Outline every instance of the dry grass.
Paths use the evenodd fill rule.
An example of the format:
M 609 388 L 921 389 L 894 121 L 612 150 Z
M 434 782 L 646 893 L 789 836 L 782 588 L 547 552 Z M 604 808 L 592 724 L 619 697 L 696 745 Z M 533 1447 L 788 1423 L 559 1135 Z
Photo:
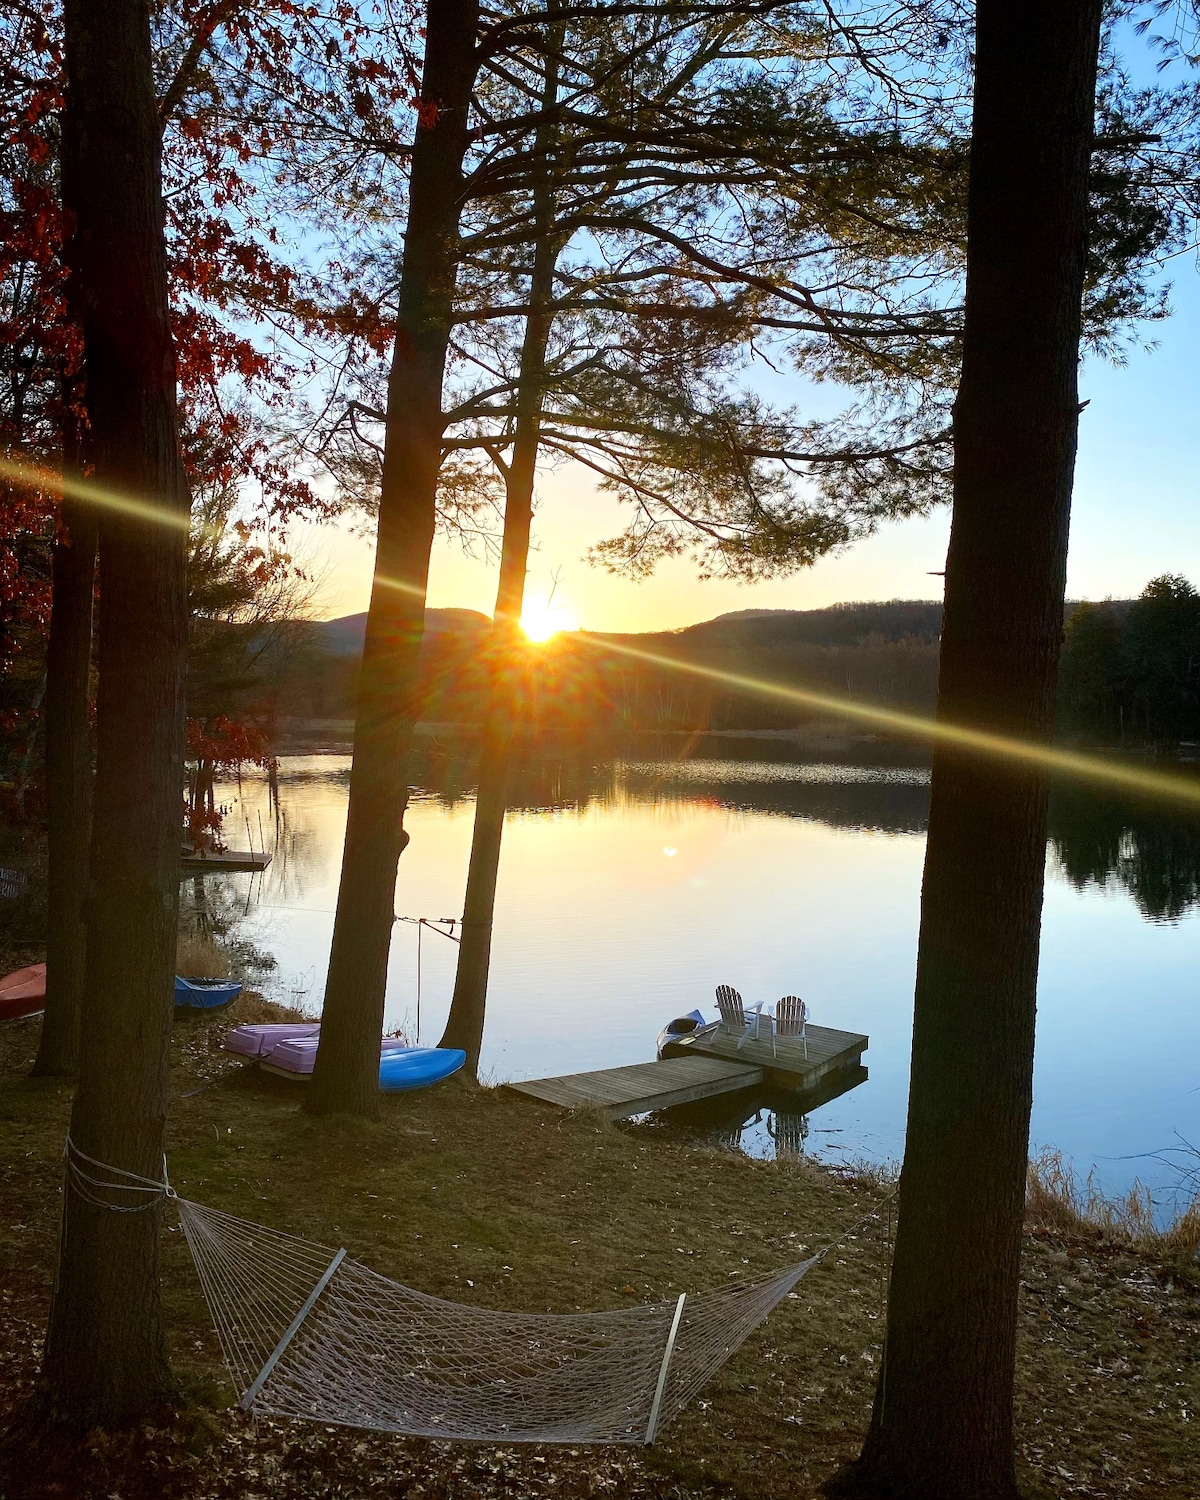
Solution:
M 1156 1211 L 1150 1191 L 1137 1181 L 1125 1196 L 1110 1197 L 1100 1189 L 1094 1169 L 1083 1179 L 1059 1150 L 1045 1149 L 1029 1163 L 1027 1182 L 1027 1221 L 1034 1229 L 1045 1228 L 1077 1236 L 1094 1236 L 1110 1242 L 1134 1247 L 1165 1263 L 1194 1264 L 1200 1251 L 1200 1196 L 1184 1206 L 1175 1206 L 1165 1225 Z
M 236 1014 L 175 1027 L 168 1147 L 173 1182 L 181 1192 L 243 1217 L 339 1246 L 382 1273 L 456 1301 L 539 1311 L 613 1307 L 765 1273 L 849 1233 L 651 1450 L 471 1448 L 245 1419 L 229 1405 L 232 1395 L 181 1235 L 166 1234 L 163 1275 L 171 1354 L 192 1406 L 158 1428 L 85 1450 L 86 1487 L 51 1490 L 27 1473 L 23 1495 L 119 1494 L 125 1500 L 251 1496 L 261 1500 L 420 1496 L 435 1500 L 506 1500 L 554 1493 L 555 1500 L 684 1500 L 688 1495 L 808 1500 L 861 1443 L 881 1354 L 886 1267 L 880 1185 L 837 1177 L 802 1160 L 770 1164 L 636 1127 L 559 1113 L 504 1090 L 455 1086 L 384 1098 L 379 1121 L 310 1120 L 297 1110 L 302 1087 L 231 1062 L 218 1045 Z M 1200 1475 L 1188 1418 L 1200 1405 L 1200 1289 L 1132 1246 L 1042 1223 L 1024 1245 L 1017 1429 L 1023 1482 L 1030 1496 L 1196 1500 Z M 0 1032 L 0 1397 L 11 1409 L 34 1379 L 54 1257 L 60 1153 L 71 1095 L 61 1082 L 23 1077 L 37 1040 L 36 1021 Z
M 229 953 L 212 938 L 195 933 L 181 934 L 177 945 L 176 958 L 176 972 L 187 977 L 198 978 L 227 979 L 233 972 L 233 966 Z

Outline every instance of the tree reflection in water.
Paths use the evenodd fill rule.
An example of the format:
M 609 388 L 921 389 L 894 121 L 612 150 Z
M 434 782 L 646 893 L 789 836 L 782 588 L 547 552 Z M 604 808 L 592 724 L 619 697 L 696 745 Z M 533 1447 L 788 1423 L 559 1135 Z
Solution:
M 1057 787 L 1050 801 L 1050 839 L 1053 855 L 1061 874 L 1076 888 L 1124 889 L 1132 896 L 1143 916 L 1149 921 L 1174 923 L 1200 905 L 1200 817 L 1162 804 L 1106 797 L 1076 788 Z
M 928 815 L 928 775 L 923 752 L 885 743 L 841 748 L 826 759 L 805 760 L 788 742 L 743 740 L 653 741 L 647 736 L 618 753 L 612 743 L 573 742 L 565 738 L 525 742 L 514 767 L 509 799 L 511 811 L 583 810 L 592 804 L 609 807 L 622 801 L 659 804 L 696 802 L 823 823 L 830 827 L 896 834 L 924 834 Z M 1050 852 L 1059 873 L 1080 891 L 1092 887 L 1126 889 L 1147 921 L 1174 922 L 1200 906 L 1200 816 L 1161 801 L 1145 801 L 1060 782 L 1052 792 L 1050 816 Z M 475 790 L 476 748 L 458 736 L 424 743 L 414 771 L 415 794 L 453 805 Z

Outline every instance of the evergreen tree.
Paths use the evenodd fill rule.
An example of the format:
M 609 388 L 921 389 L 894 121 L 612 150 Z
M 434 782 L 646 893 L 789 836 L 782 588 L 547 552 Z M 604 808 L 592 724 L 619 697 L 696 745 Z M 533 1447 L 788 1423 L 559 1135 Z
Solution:
M 1165 574 L 1151 580 L 1129 610 L 1124 636 L 1123 651 L 1126 688 L 1135 720 L 1148 738 L 1164 740 L 1200 739 L 1200 595 L 1182 575 Z
M 1047 787 L 1044 772 L 940 744 L 935 745 L 917 970 L 910 1095 L 885 1348 L 869 1432 L 848 1492 L 927 1500 L 1016 1500 L 1013 1401 L 1020 1254 L 1032 1089 L 1036 988 L 1047 829 Z M 967 230 L 967 280 L 962 374 L 955 408 L 953 520 L 947 566 L 937 718 L 1036 743 L 1052 735 L 1079 405 L 1078 370 L 1087 254 L 1088 185 L 1102 10 L 1100 0 L 980 0 L 976 12 L 976 65 Z

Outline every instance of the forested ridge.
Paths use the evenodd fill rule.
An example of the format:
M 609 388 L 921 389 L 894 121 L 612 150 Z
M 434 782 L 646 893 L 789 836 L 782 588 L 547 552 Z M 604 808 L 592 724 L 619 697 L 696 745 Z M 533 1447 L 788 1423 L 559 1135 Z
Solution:
M 630 652 L 677 659 L 681 663 L 927 713 L 935 704 L 941 606 L 936 600 L 846 603 L 816 610 L 742 610 L 672 631 L 564 635 L 534 652 L 526 727 L 585 730 L 614 726 L 636 730 L 690 729 L 783 729 L 811 722 L 819 711 L 769 701 L 760 693 L 722 688 L 661 663 L 638 661 Z M 1059 734 L 1087 744 L 1165 747 L 1200 740 L 1200 597 L 1185 578 L 1166 574 L 1149 582 L 1140 598 L 1068 602 L 1058 698 Z M 257 710 L 273 717 L 344 718 L 351 712 L 364 615 L 299 625 L 289 658 L 265 665 L 263 677 L 250 693 Z M 421 718 L 427 722 L 471 725 L 481 719 L 488 619 L 475 611 L 429 610 L 421 667 Z

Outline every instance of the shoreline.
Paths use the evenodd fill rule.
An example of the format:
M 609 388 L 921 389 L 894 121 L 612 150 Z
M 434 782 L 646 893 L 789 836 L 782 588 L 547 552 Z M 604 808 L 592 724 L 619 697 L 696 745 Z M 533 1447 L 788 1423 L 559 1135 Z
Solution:
M 23 1481 L 5 1489 L 9 1500 L 78 1492 L 119 1493 L 124 1500 L 252 1492 L 266 1500 L 323 1500 L 333 1493 L 375 1493 L 381 1472 L 392 1476 L 397 1496 L 420 1485 L 446 1500 L 555 1494 L 561 1500 L 670 1500 L 734 1494 L 762 1500 L 808 1500 L 857 1449 L 868 1418 L 881 1346 L 888 1243 L 882 1206 L 889 1188 L 797 1158 L 768 1163 L 635 1125 L 615 1127 L 589 1114 L 564 1115 L 502 1091 L 454 1084 L 384 1100 L 379 1122 L 305 1119 L 290 1085 L 229 1063 L 218 1046 L 234 1016 L 177 1023 L 173 1031 L 168 1149 L 172 1181 L 185 1197 L 322 1243 L 341 1244 L 371 1269 L 445 1299 L 504 1310 L 569 1312 L 628 1306 L 764 1275 L 847 1234 L 843 1244 L 771 1317 L 650 1449 L 454 1445 L 243 1416 L 235 1407 L 206 1308 L 180 1234 L 164 1233 L 163 1278 L 170 1355 L 187 1399 L 150 1428 L 23 1458 Z M 1200 1404 L 1200 1365 L 1194 1353 L 1200 1274 L 1056 1217 L 1043 1204 L 1030 1213 L 1022 1246 L 1017 1422 L 1021 1480 L 1031 1494 L 1063 1495 L 1062 1474 L 1071 1474 L 1071 1494 L 1105 1500 L 1193 1495 L 1200 1486 L 1200 1463 L 1183 1413 Z M 61 1080 L 27 1078 L 38 1026 L 33 1020 L 0 1031 L 0 1127 L 6 1167 L 0 1183 L 0 1253 L 7 1293 L 0 1306 L 1 1416 L 12 1420 L 34 1383 L 54 1261 L 62 1144 L 72 1092 Z

